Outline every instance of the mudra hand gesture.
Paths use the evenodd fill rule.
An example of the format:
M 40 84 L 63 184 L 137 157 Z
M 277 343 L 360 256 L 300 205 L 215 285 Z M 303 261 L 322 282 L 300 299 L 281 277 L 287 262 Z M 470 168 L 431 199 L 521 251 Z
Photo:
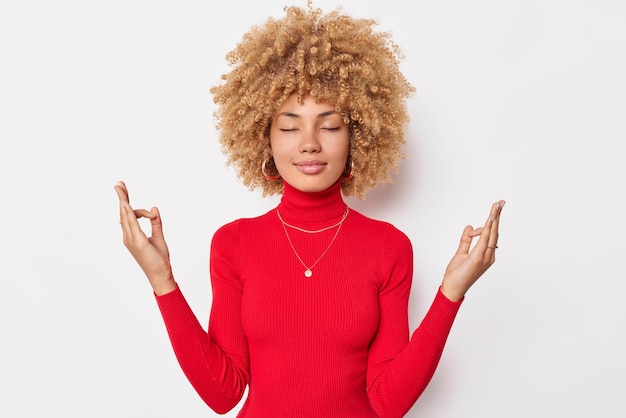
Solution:
M 478 279 L 495 261 L 495 251 L 497 247 L 500 214 L 505 202 L 501 200 L 492 205 L 488 219 L 483 226 L 475 229 L 471 225 L 466 226 L 463 232 L 458 249 L 446 269 L 441 287 L 442 293 L 452 301 L 459 301 L 467 291 Z M 472 239 L 480 236 L 474 248 L 470 250 Z
M 163 234 L 160 214 L 157 207 L 152 207 L 149 211 L 144 209 L 133 209 L 129 201 L 129 195 L 126 185 L 121 181 L 113 187 L 119 197 L 120 209 L 120 223 L 122 227 L 124 244 L 145 273 L 155 293 L 160 296 L 173 290 L 177 287 L 172 274 L 169 256 L 169 252 Z M 492 205 L 489 217 L 483 226 L 475 229 L 469 225 L 464 228 L 457 252 L 451 260 L 446 269 L 441 287 L 442 292 L 449 300 L 456 301 L 461 299 L 469 289 L 478 279 L 495 261 L 495 250 L 497 246 L 500 214 L 505 202 L 501 200 Z M 150 219 L 152 236 L 148 237 L 141 229 L 138 221 L 139 217 Z M 471 243 L 475 237 L 480 237 L 474 248 L 470 252 Z
M 160 214 L 157 207 L 152 207 L 150 211 L 143 209 L 133 209 L 130 204 L 128 191 L 126 185 L 120 181 L 114 187 L 119 198 L 120 208 L 120 223 L 122 228 L 124 244 L 145 273 L 155 293 L 161 295 L 170 292 L 176 288 L 171 268 L 168 248 L 164 239 Z M 146 218 L 150 220 L 151 226 L 151 236 L 149 237 L 141 230 L 138 220 L 140 218 Z

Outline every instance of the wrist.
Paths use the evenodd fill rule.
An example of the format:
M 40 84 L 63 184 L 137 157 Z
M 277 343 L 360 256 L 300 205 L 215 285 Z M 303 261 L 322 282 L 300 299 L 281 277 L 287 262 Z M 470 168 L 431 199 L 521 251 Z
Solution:
M 440 286 L 440 290 L 444 296 L 453 302 L 457 302 L 464 298 L 466 291 L 465 289 L 461 289 L 455 286 L 450 285 L 444 281 Z
M 158 286 L 153 286 L 153 290 L 156 296 L 161 296 L 171 292 L 175 290 L 177 286 L 175 281 L 171 280 L 166 283 L 159 284 Z
M 176 289 L 177 285 L 170 270 L 165 276 L 159 277 L 149 277 L 149 281 L 155 294 L 158 296 L 160 296 L 170 292 Z

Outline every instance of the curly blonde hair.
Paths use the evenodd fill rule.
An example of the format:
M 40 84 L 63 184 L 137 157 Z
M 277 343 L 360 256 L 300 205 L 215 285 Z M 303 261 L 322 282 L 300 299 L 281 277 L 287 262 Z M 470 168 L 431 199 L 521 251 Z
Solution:
M 285 16 L 279 19 L 269 18 L 263 25 L 253 26 L 226 58 L 232 70 L 222 76 L 222 84 L 211 88 L 217 108 L 215 114 L 220 143 L 229 165 L 234 166 L 242 182 L 251 189 L 262 188 L 263 196 L 283 193 L 283 180 L 270 181 L 263 175 L 261 168 L 262 162 L 270 158 L 269 128 L 272 116 L 278 107 L 295 92 L 300 98 L 308 93 L 317 100 L 332 104 L 350 129 L 350 156 L 354 177 L 342 181 L 342 193 L 347 196 L 357 196 L 363 200 L 365 192 L 379 184 L 391 181 L 391 174 L 397 172 L 399 160 L 404 157 L 401 149 L 405 143 L 404 129 L 409 120 L 405 101 L 415 90 L 399 70 L 400 50 L 391 40 L 389 32 L 375 32 L 376 20 L 355 18 L 341 13 L 339 9 L 323 15 L 321 9 L 313 9 L 309 0 L 307 9 L 292 6 L 284 8 Z

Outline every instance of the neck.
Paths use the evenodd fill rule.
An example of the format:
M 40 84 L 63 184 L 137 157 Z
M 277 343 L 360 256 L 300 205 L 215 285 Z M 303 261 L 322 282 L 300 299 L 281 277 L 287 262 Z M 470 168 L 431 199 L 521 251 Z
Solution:
M 288 223 L 302 227 L 312 228 L 323 227 L 334 222 L 338 222 L 344 214 L 347 206 L 343 200 L 341 193 L 341 180 L 338 180 L 336 183 L 324 191 L 311 193 L 303 192 L 286 183 L 284 185 L 284 194 L 277 209 L 279 210 L 282 217 Z

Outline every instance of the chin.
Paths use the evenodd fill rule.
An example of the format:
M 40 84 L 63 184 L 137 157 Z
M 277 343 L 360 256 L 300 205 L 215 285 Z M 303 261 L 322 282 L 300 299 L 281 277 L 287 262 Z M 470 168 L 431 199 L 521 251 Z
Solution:
M 292 173 L 292 175 L 283 176 L 283 180 L 296 189 L 302 192 L 309 193 L 314 193 L 324 191 L 333 186 L 341 177 L 342 173 L 322 173 L 315 175 L 308 175 L 300 173 Z
M 292 185 L 294 188 L 302 192 L 309 193 L 315 193 L 320 192 L 326 190 L 329 186 L 323 187 L 325 186 L 304 186 L 298 185 L 294 186 Z
M 323 191 L 331 187 L 337 181 L 331 181 L 333 182 L 327 181 L 323 182 L 313 181 L 302 181 L 298 182 L 298 181 L 292 183 L 287 181 L 292 187 L 302 192 L 310 193 L 314 193 Z

